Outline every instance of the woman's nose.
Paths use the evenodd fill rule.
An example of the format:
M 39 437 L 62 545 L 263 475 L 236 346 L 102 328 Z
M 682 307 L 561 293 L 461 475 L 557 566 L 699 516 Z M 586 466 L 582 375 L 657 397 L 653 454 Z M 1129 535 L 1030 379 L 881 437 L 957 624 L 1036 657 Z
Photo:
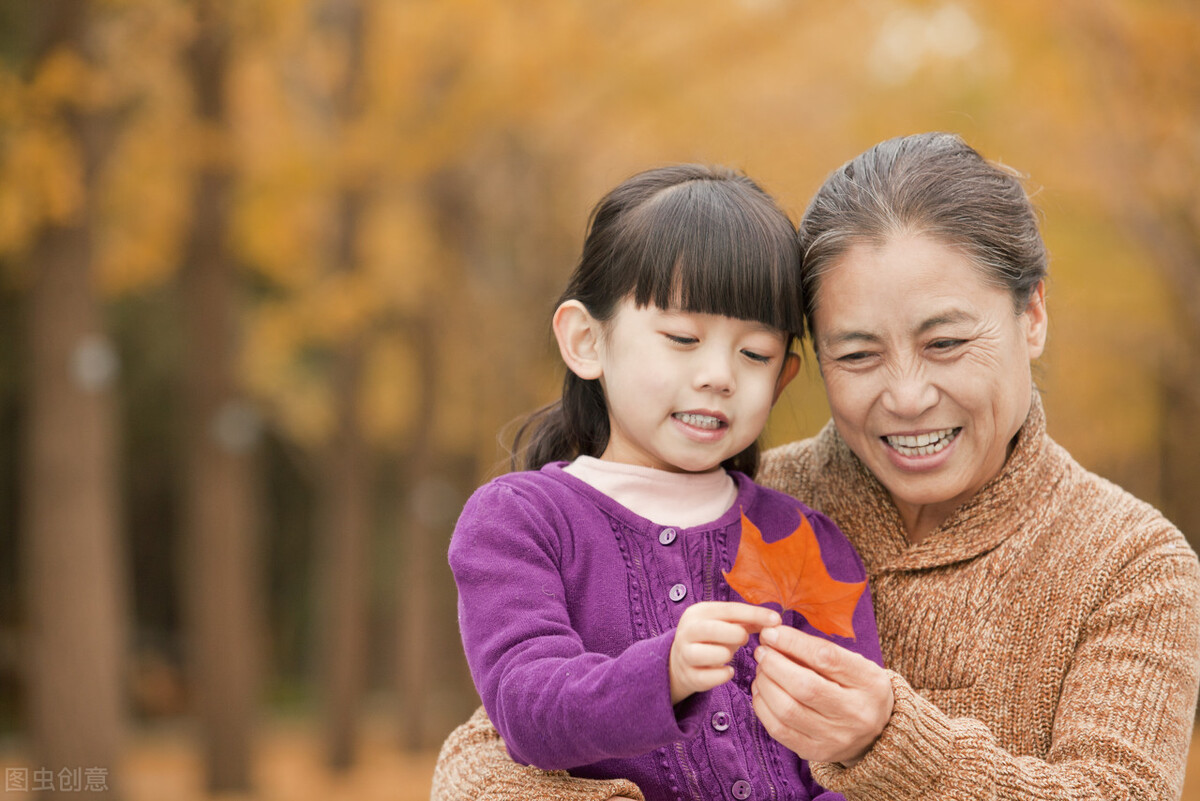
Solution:
M 901 418 L 916 418 L 934 406 L 937 402 L 938 392 L 936 388 L 919 369 L 900 375 L 891 376 L 882 395 L 883 406 L 890 413 Z

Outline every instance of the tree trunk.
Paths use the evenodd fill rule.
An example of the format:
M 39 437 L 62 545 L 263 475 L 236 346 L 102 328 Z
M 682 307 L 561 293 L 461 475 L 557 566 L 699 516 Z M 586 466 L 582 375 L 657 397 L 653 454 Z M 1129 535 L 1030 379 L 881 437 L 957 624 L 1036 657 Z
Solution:
M 371 456 L 363 435 L 359 411 L 364 358 L 371 332 L 371 321 L 357 320 L 334 347 L 333 391 L 335 400 L 336 429 L 324 457 L 321 524 L 318 534 L 321 617 L 323 624 L 320 638 L 326 761 L 335 772 L 349 770 L 356 760 L 358 717 L 368 675 L 369 574 L 372 519 Z M 324 23 L 344 41 L 346 62 L 341 82 L 328 99 L 328 111 L 335 131 L 346 131 L 361 117 L 364 99 L 364 5 L 362 0 L 323 0 L 319 10 Z M 337 176 L 338 227 L 329 257 L 333 272 L 351 275 L 358 269 L 358 243 L 364 210 L 369 199 L 368 176 L 356 174 L 352 170 Z
M 435 546 L 438 524 L 443 521 L 439 509 L 439 496 L 443 494 L 434 452 L 432 431 L 434 423 L 437 379 L 436 355 L 432 349 L 419 349 L 417 381 L 419 396 L 412 448 L 405 457 L 402 486 L 398 488 L 397 497 L 403 499 L 397 532 L 399 561 L 397 589 L 398 624 L 397 653 L 400 711 L 400 741 L 409 750 L 425 749 L 446 733 L 432 733 L 431 704 L 437 682 L 446 678 L 438 676 L 438 627 L 435 621 L 436 602 L 435 563 L 445 561 L 444 550 Z M 407 331 L 414 341 L 435 341 L 434 332 L 426 320 L 411 320 Z
M 112 385 L 117 356 L 102 331 L 101 312 L 91 274 L 91 240 L 86 215 L 74 227 L 44 230 L 29 259 L 37 277 L 28 298 L 26 343 L 29 350 L 23 533 L 28 612 L 28 691 L 30 732 L 35 765 L 55 771 L 54 786 L 61 789 L 58 771 L 99 769 L 112 789 L 124 724 L 122 685 L 123 652 L 126 640 L 125 612 L 119 590 L 123 573 L 119 542 L 116 479 L 116 419 Z M 48 793 L 47 798 L 74 797 L 69 788 Z
M 353 766 L 356 757 L 358 715 L 367 676 L 368 572 L 371 523 L 370 461 L 361 434 L 357 411 L 361 373 L 362 347 L 357 341 L 343 346 L 334 375 L 338 427 L 325 460 L 318 568 L 323 590 L 321 653 L 326 759 L 331 769 L 342 772 Z
M 241 394 L 236 376 L 238 301 L 235 267 L 226 247 L 231 176 L 226 164 L 201 163 L 193 188 L 193 222 L 180 278 L 184 348 L 182 371 L 183 502 L 185 606 L 191 689 L 200 726 L 207 787 L 213 792 L 246 791 L 251 787 L 252 743 L 259 689 L 262 630 L 257 533 L 259 526 L 255 452 L 258 439 L 258 419 Z M 200 27 L 189 56 L 200 124 L 219 134 L 224 122 L 224 76 L 227 65 L 225 32 L 211 3 L 199 6 Z
M 124 573 L 118 532 L 117 431 L 113 384 L 118 360 L 103 330 L 101 305 L 93 278 L 92 203 L 94 176 L 103 157 L 106 120 L 100 112 L 85 114 L 63 106 L 56 112 L 82 154 L 84 203 L 68 224 L 45 227 L 28 258 L 33 280 L 26 307 L 27 384 L 24 453 L 22 549 L 27 608 L 27 689 L 29 732 L 34 768 L 52 772 L 33 779 L 30 787 L 46 787 L 45 799 L 73 798 L 91 786 L 95 798 L 114 798 L 125 717 L 122 678 L 127 629 L 121 589 Z M 82 53 L 87 10 L 83 2 L 46 2 L 38 9 L 45 36 L 37 51 L 43 54 L 68 46 Z

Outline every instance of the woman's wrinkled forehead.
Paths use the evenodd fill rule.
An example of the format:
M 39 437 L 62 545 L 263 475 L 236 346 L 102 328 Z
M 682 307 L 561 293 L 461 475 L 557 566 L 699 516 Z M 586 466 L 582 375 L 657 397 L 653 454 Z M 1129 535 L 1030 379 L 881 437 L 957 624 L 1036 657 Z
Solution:
M 915 228 L 895 231 L 883 236 L 866 236 L 848 239 L 844 249 L 834 257 L 822 260 L 818 269 L 812 269 L 806 280 L 806 288 L 809 294 L 809 324 L 815 341 L 818 336 L 818 319 L 828 278 L 842 269 L 847 260 L 862 252 L 882 253 L 903 241 L 922 241 L 931 244 L 931 253 L 940 254 L 969 266 L 981 283 L 1012 296 L 1014 313 L 1019 313 L 1029 301 L 1028 293 L 1017 296 L 1012 285 L 997 276 L 998 268 L 982 264 L 970 247 L 935 233 Z M 873 284 L 887 283 L 895 266 L 889 259 L 875 259 L 873 272 L 863 279 Z M 939 287 L 932 285 L 922 288 L 927 292 L 936 292 Z

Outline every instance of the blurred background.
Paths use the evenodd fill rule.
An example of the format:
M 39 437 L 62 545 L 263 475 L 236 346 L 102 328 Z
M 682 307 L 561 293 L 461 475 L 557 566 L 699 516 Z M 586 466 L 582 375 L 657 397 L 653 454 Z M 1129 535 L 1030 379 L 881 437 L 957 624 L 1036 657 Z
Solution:
M 1200 46 L 1200 7 L 1189 0 L 846 0 L 526 0 L 0 0 L 0 758 L 7 797 L 201 798 L 213 794 L 283 799 L 428 797 L 428 774 L 441 739 L 478 704 L 461 656 L 446 548 L 460 505 L 478 483 L 506 469 L 504 440 L 521 414 L 555 397 L 561 376 L 548 316 L 581 245 L 588 209 L 611 186 L 642 168 L 687 160 L 733 165 L 756 177 L 797 219 L 826 173 L 880 139 L 925 130 L 951 130 L 1028 177 L 1052 255 L 1050 348 L 1037 369 L 1052 433 L 1080 462 L 1157 505 L 1200 543 Z M 767 444 L 815 434 L 828 415 L 811 361 L 774 413 Z

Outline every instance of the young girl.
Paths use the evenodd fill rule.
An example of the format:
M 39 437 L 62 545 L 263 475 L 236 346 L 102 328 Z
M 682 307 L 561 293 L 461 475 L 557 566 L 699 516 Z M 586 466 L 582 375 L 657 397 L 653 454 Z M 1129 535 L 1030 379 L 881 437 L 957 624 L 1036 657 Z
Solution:
M 824 563 L 834 580 L 864 581 L 866 571 L 834 523 L 794 499 L 753 484 L 758 439 L 773 404 L 799 367 L 791 346 L 802 334 L 797 243 L 791 221 L 755 183 L 738 172 L 681 165 L 639 173 L 610 192 L 594 209 L 581 260 L 553 317 L 553 329 L 567 369 L 562 400 L 534 415 L 516 439 L 529 438 L 521 471 L 503 476 L 478 489 L 463 509 L 448 554 L 459 590 L 459 621 L 467 658 L 484 705 L 514 759 L 545 769 L 569 769 L 575 776 L 632 778 L 649 799 L 825 799 L 798 757 L 770 738 L 754 714 L 751 687 L 755 674 L 753 634 L 783 623 L 814 631 L 799 615 L 742 603 L 723 577 L 736 557 L 743 513 L 772 542 L 795 531 L 803 512 L 816 533 Z M 827 637 L 879 663 L 881 659 L 869 594 L 864 592 L 853 615 L 855 639 Z

